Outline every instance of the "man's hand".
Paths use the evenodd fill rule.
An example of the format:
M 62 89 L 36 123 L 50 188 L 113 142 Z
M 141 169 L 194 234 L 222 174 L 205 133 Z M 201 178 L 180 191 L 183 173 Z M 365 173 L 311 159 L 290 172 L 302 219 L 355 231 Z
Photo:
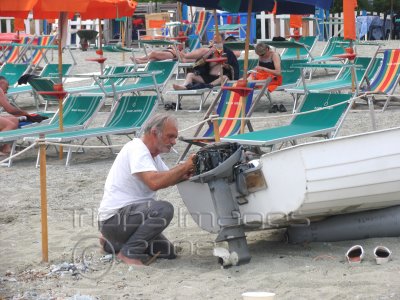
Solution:
M 195 165 L 196 154 L 191 154 L 188 159 L 183 163 L 185 170 L 185 172 L 182 177 L 182 180 L 186 180 L 190 178 L 193 174 Z
M 186 180 L 192 176 L 194 169 L 194 162 L 193 158 L 197 155 L 191 154 L 188 159 L 188 160 L 178 165 L 172 169 L 168 171 L 160 172 L 156 171 L 152 171 L 136 173 L 140 178 L 150 189 L 154 191 L 174 185 L 184 180 Z

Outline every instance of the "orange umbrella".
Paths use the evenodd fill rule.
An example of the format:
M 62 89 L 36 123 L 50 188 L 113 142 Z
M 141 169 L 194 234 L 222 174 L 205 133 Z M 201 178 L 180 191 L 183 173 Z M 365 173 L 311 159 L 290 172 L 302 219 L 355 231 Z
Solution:
M 80 13 L 82 20 L 99 18 L 99 53 L 101 57 L 103 53 L 102 48 L 102 29 L 100 19 L 113 19 L 122 17 L 127 16 L 132 16 L 136 10 L 137 2 L 132 0 L 91 0 L 85 12 Z
M 301 28 L 302 26 L 302 15 L 297 15 L 291 14 L 290 16 L 289 27 L 292 28 Z
M 24 19 L 20 18 L 15 18 L 14 23 L 14 30 L 17 31 L 25 31 L 25 26 Z
M 33 10 L 34 18 L 46 19 L 55 18 L 59 18 L 59 37 L 58 50 L 59 64 L 60 84 L 56 92 L 60 99 L 59 106 L 59 111 L 60 129 L 62 132 L 62 100 L 65 94 L 62 85 L 62 49 L 61 44 L 63 28 L 63 24 L 69 14 L 78 12 L 83 13 L 87 11 L 90 2 L 97 2 L 100 6 L 100 2 L 104 2 L 104 6 L 97 10 L 98 14 L 93 18 L 100 17 L 105 17 L 99 13 L 107 13 L 107 18 L 112 18 L 132 15 L 134 11 L 133 7 L 136 2 L 129 0 L 124 0 L 131 5 L 131 10 L 124 10 L 118 11 L 115 5 L 116 1 L 106 0 L 28 0 L 20 1 L 0 0 L 0 16 L 17 17 L 26 18 L 29 11 Z M 40 184 L 41 188 L 42 244 L 42 258 L 46 263 L 48 260 L 47 205 L 46 172 L 46 147 L 43 143 L 40 147 Z M 113 15 L 108 13 L 113 12 Z M 62 148 L 59 152 L 62 153 Z
M 132 16 L 136 8 L 137 3 L 135 1 L 119 0 L 91 0 L 87 8 L 84 12 L 80 13 L 82 19 L 93 19 L 97 18 L 104 19 L 110 19 L 119 18 L 125 16 Z
M 354 12 L 356 7 L 357 7 L 357 0 L 343 0 L 343 5 L 344 25 L 344 39 L 352 40 L 356 40 L 356 20 Z

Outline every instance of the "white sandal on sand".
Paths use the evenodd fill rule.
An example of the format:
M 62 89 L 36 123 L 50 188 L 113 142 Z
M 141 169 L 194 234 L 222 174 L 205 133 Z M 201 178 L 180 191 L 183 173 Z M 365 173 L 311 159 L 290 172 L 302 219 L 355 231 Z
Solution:
M 386 263 L 391 259 L 391 255 L 392 253 L 387 247 L 383 246 L 377 246 L 374 250 L 374 254 L 376 261 L 376 262 L 378 265 Z
M 365 255 L 363 247 L 359 245 L 354 245 L 356 246 L 352 246 L 347 252 L 346 255 L 347 261 L 348 259 L 349 264 L 360 264 Z

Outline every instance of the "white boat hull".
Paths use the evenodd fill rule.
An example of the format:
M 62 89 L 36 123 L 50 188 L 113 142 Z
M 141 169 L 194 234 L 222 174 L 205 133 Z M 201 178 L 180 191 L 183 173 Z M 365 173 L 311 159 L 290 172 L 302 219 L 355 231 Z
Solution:
M 246 195 L 247 203 L 239 206 L 241 219 L 247 228 L 256 229 L 276 228 L 299 222 L 304 223 L 313 218 L 377 209 L 391 206 L 400 205 L 400 128 L 386 130 L 300 145 L 263 155 L 259 160 L 267 188 Z M 208 184 L 185 181 L 178 185 L 179 191 L 188 209 L 200 227 L 210 232 L 218 232 L 220 228 L 215 208 L 217 199 L 213 199 Z M 238 195 L 234 181 L 230 185 L 234 198 Z

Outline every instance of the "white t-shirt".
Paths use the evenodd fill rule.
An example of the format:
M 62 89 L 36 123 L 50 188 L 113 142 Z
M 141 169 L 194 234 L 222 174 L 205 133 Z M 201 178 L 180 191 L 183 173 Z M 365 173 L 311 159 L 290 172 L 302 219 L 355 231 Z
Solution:
M 106 179 L 103 198 L 99 208 L 99 220 L 104 221 L 116 214 L 120 208 L 124 207 L 138 201 L 152 199 L 156 198 L 156 192 L 152 190 L 138 177 L 136 173 L 150 171 L 168 171 L 169 169 L 162 160 L 160 156 L 152 157 L 150 151 L 140 138 L 135 138 L 123 147 L 115 160 Z

